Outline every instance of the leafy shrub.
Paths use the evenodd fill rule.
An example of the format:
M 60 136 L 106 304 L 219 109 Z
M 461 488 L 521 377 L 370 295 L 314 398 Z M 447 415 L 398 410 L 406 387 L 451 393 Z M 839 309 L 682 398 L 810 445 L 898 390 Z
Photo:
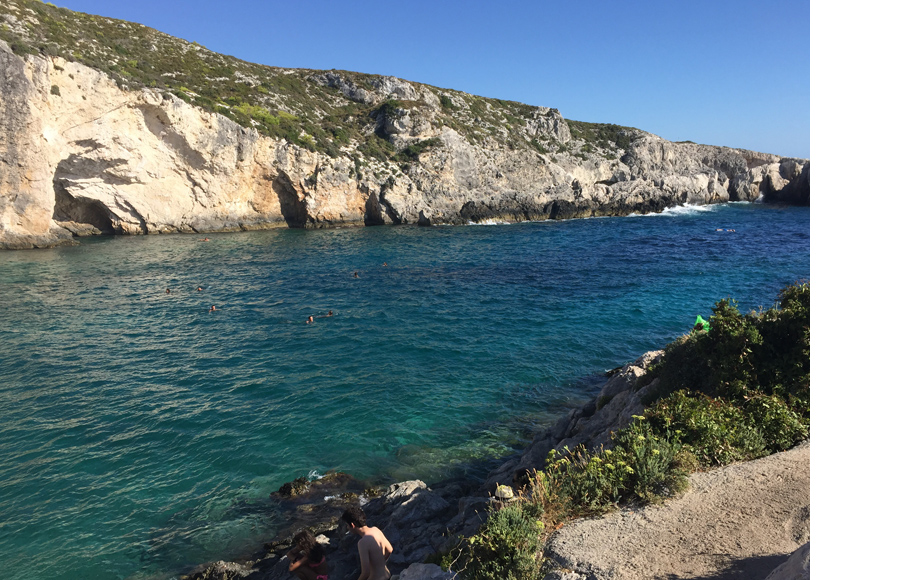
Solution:
M 538 553 L 542 546 L 540 534 L 543 530 L 543 523 L 538 519 L 541 509 L 532 503 L 519 498 L 501 509 L 492 511 L 487 520 L 476 534 L 466 541 L 466 551 L 454 562 L 453 567 L 464 567 L 458 576 L 469 580 L 534 580 L 541 577 L 541 558 Z
M 58 85 L 55 84 L 50 87 L 50 94 L 57 96 L 60 96 L 60 90 Z
M 581 445 L 572 450 L 565 449 L 561 455 L 554 450 L 549 453 L 544 470 L 531 473 L 529 498 L 541 507 L 544 519 L 550 527 L 565 518 L 606 512 L 616 507 L 620 502 L 638 500 L 653 502 L 682 491 L 687 486 L 686 475 L 694 466 L 687 456 L 679 458 L 680 444 L 652 429 L 652 425 L 642 416 L 635 416 L 631 424 L 613 434 L 614 448 L 589 451 Z
M 396 119 L 401 116 L 400 110 L 403 104 L 399 101 L 394 99 L 388 99 L 376 110 L 377 118 L 385 118 Z
M 769 452 L 776 452 L 788 449 L 809 436 L 809 428 L 808 419 L 804 419 L 799 409 L 792 408 L 779 397 L 759 394 L 749 398 L 744 406 L 745 413 L 754 427 L 761 433 Z
M 615 433 L 613 439 L 615 443 L 614 454 L 618 457 L 617 464 L 627 463 L 631 469 L 629 480 L 629 489 L 625 496 L 629 498 L 653 502 L 677 493 L 686 488 L 686 473 L 680 469 L 677 460 L 677 454 L 680 448 L 677 442 L 672 441 L 662 434 L 655 432 L 643 416 L 634 416 L 633 421 L 629 426 Z
M 666 434 L 694 455 L 702 466 L 720 466 L 736 461 L 756 458 L 766 454 L 764 438 L 743 409 L 721 398 L 712 398 L 700 393 L 692 394 L 687 391 L 677 391 L 647 409 L 645 415 L 655 430 Z
M 400 162 L 408 162 L 417 160 L 420 154 L 429 149 L 442 145 L 441 139 L 435 137 L 430 139 L 425 140 L 410 144 L 396 155 L 396 159 Z
M 758 325 L 763 341 L 756 354 L 759 382 L 764 385 L 771 385 L 763 392 L 784 396 L 792 396 L 804 401 L 808 401 L 809 395 L 810 332 L 809 328 L 810 296 L 809 282 L 791 284 L 778 294 L 779 306 L 764 313 Z
M 375 134 L 371 134 L 366 137 L 357 149 L 366 157 L 370 157 L 384 162 L 396 154 L 394 146 L 388 141 L 379 137 Z
M 664 358 L 656 369 L 661 379 L 673 383 L 673 387 L 700 391 L 712 395 L 735 396 L 750 391 L 758 391 L 770 395 L 793 396 L 808 402 L 809 386 L 809 352 L 810 348 L 809 313 L 810 286 L 807 282 L 790 285 L 780 292 L 777 306 L 757 315 L 744 316 L 737 311 L 735 301 L 723 300 L 717 303 L 710 321 L 711 331 L 707 333 L 693 333 L 668 346 Z
M 572 450 L 564 449 L 561 456 L 554 450 L 550 451 L 543 471 L 534 471 L 531 475 L 529 498 L 542 508 L 544 520 L 550 529 L 566 518 L 582 515 L 603 513 L 615 507 L 627 486 L 631 469 L 622 459 L 613 457 L 613 451 L 601 449 L 590 453 L 582 444 Z

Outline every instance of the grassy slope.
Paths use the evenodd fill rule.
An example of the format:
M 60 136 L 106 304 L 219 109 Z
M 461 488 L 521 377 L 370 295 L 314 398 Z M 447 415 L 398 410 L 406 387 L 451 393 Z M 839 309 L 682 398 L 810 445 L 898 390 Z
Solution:
M 377 130 L 377 119 L 384 104 L 371 105 L 350 100 L 338 90 L 313 81 L 314 76 L 327 71 L 279 68 L 249 63 L 227 55 L 217 54 L 196 43 L 184 41 L 139 24 L 71 11 L 35 0 L 5 0 L 0 5 L 0 36 L 18 55 L 43 54 L 81 63 L 110 75 L 123 89 L 147 88 L 165 90 L 203 109 L 220 113 L 246 127 L 255 127 L 260 133 L 335 157 L 345 153 L 356 157 L 406 162 L 408 156 L 397 157 L 398 151 Z M 448 126 L 476 145 L 572 154 L 583 159 L 592 154 L 614 159 L 620 149 L 627 149 L 635 129 L 613 125 L 569 121 L 573 139 L 568 145 L 531 137 L 524 129 L 536 108 L 516 102 L 474 96 L 466 93 L 411 83 L 426 88 L 440 98 L 441 108 L 433 121 L 437 128 Z M 379 76 L 345 71 L 332 71 L 356 86 L 370 91 Z M 395 100 L 394 105 L 400 108 L 419 107 L 420 103 Z

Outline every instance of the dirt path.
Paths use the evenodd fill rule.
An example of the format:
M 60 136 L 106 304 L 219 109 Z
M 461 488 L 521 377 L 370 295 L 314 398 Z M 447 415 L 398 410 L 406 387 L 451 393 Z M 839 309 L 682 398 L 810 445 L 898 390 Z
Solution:
M 689 492 L 662 505 L 621 511 L 603 518 L 580 520 L 566 526 L 551 537 L 546 554 L 562 569 L 558 577 L 621 580 L 658 579 L 711 579 L 762 580 L 792 552 L 809 540 L 809 441 L 791 450 L 754 461 L 692 475 Z

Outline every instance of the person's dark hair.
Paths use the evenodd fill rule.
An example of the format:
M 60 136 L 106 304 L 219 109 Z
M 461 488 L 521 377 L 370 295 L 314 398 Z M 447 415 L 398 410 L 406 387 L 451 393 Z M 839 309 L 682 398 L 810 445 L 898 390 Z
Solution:
M 362 527 L 366 525 L 366 519 L 363 511 L 358 505 L 345 510 L 341 517 L 341 520 L 347 523 L 352 524 L 356 527 Z
M 294 545 L 298 547 L 300 553 L 306 556 L 308 561 L 315 563 L 319 562 L 326 556 L 322 545 L 318 543 L 313 533 L 305 529 L 295 535 L 293 539 Z

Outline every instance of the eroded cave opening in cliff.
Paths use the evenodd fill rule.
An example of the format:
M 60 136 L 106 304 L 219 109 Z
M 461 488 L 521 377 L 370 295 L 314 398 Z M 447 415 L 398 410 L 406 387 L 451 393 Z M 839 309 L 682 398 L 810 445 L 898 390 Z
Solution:
M 111 235 L 118 233 L 113 223 L 108 209 L 98 200 L 82 198 L 77 198 L 70 194 L 63 179 L 55 179 L 53 183 L 55 194 L 55 203 L 53 217 L 55 221 L 62 224 L 68 222 L 81 226 L 76 228 L 66 227 L 76 235 L 106 234 Z
M 290 228 L 304 228 L 309 220 L 307 205 L 305 200 L 300 200 L 296 189 L 288 176 L 280 171 L 278 176 L 272 183 L 272 188 L 279 200 L 280 210 L 285 221 Z

